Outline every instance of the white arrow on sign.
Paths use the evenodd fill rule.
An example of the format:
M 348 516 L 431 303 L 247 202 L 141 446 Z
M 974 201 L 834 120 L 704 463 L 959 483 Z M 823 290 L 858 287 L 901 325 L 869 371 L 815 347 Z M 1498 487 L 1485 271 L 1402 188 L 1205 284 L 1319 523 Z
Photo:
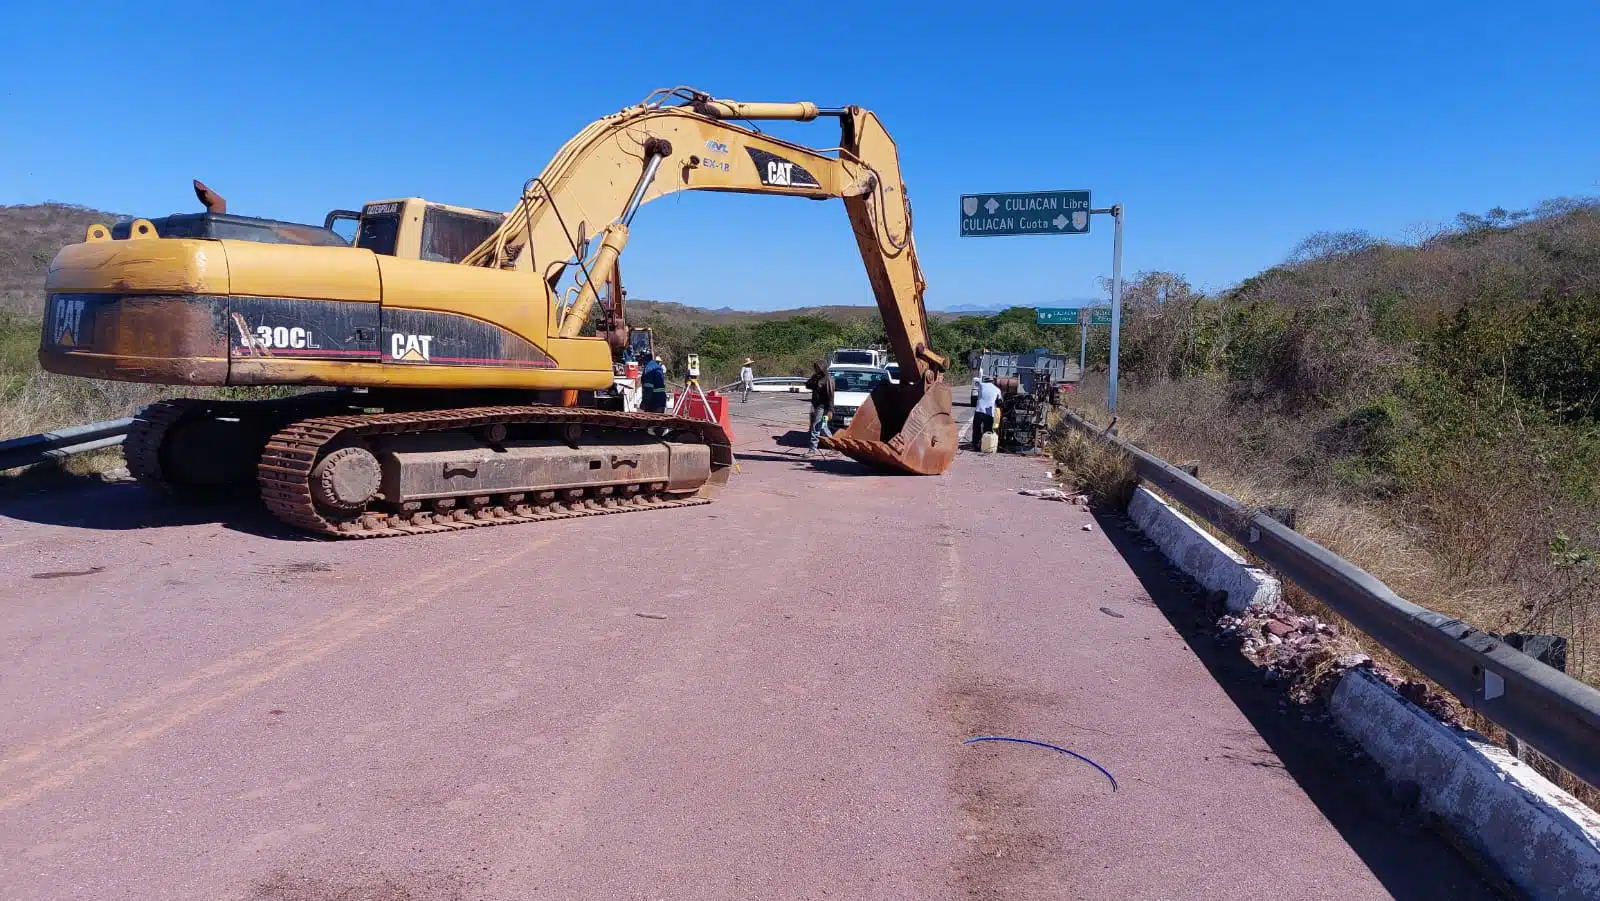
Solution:
M 1059 214 L 1053 221 L 1058 230 L 1063 230 L 1069 224 L 1069 220 L 1062 214 Z
M 992 215 L 996 212 L 1000 205 L 997 201 L 990 197 L 984 205 L 986 210 Z

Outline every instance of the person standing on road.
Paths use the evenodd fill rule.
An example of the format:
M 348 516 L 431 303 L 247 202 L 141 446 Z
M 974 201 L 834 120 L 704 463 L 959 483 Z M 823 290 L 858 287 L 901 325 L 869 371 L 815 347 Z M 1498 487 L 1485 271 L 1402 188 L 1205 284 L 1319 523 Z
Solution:
M 982 379 L 974 401 L 975 410 L 972 425 L 972 442 L 973 450 L 982 451 L 981 440 L 983 435 L 994 428 L 997 401 L 1000 397 L 1000 391 L 991 375 Z
M 640 409 L 644 412 L 662 413 L 666 411 L 667 398 L 666 379 L 664 367 L 659 360 L 648 352 L 641 355 L 645 363 L 641 376 L 641 385 L 643 392 Z
M 748 402 L 749 395 L 753 389 L 754 375 L 752 365 L 753 359 L 747 357 L 744 362 L 739 374 L 740 387 L 742 391 L 742 402 Z
M 825 362 L 818 360 L 813 363 L 813 373 L 804 385 L 811 391 L 809 443 L 808 455 L 816 453 L 819 448 L 819 438 L 824 435 L 832 437 L 829 421 L 832 415 L 835 391 L 834 381 L 829 373 Z

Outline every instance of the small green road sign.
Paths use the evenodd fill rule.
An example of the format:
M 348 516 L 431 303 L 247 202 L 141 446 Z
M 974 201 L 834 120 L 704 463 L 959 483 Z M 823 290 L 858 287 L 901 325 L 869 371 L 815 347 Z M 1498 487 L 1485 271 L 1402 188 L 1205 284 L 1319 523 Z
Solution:
M 1108 306 L 1103 307 L 1086 307 L 1078 308 L 1079 317 L 1078 324 L 1097 326 L 1103 325 L 1108 326 L 1112 324 L 1112 309 Z
M 1036 308 L 1036 324 L 1043 325 L 1073 325 L 1079 322 L 1077 308 Z
M 1069 190 L 1020 193 L 973 194 L 961 196 L 960 236 L 998 236 L 1088 234 L 1090 227 L 1090 192 L 1086 190 Z

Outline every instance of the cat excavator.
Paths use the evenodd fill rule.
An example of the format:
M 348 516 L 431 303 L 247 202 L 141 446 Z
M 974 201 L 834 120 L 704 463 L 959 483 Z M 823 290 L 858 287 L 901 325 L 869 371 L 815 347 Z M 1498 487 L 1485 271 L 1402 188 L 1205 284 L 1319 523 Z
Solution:
M 141 409 L 123 445 L 130 471 L 141 481 L 182 493 L 251 486 L 274 516 L 300 529 L 334 538 L 370 538 L 706 503 L 727 479 L 734 460 L 728 434 L 712 421 L 627 410 L 605 399 L 630 340 L 618 264 L 641 206 L 676 191 L 705 190 L 843 201 L 902 376 L 880 386 L 830 446 L 871 466 L 924 476 L 943 473 L 958 445 L 944 358 L 930 346 L 922 275 L 911 234 L 911 211 L 894 142 L 873 113 L 860 107 L 822 108 L 811 102 L 745 103 L 674 87 L 590 124 L 565 144 L 506 214 L 401 197 L 330 212 L 321 227 L 231 215 L 220 195 L 196 181 L 205 212 L 90 226 L 84 242 L 64 247 L 50 264 L 39 360 L 48 371 L 82 377 L 188 386 L 295 386 L 289 396 L 253 400 L 171 399 Z M 760 132 L 756 121 L 836 119 L 839 145 L 825 152 Z M 340 237 L 339 220 L 349 220 L 354 238 Z

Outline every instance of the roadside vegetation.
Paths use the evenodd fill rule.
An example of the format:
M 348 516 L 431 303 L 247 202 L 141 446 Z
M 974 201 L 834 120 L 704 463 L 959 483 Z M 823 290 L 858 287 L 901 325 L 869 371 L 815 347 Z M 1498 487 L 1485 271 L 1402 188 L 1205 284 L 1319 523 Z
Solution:
M 1119 432 L 1170 458 L 1203 461 L 1205 479 L 1251 503 L 1297 507 L 1302 530 L 1371 570 L 1409 598 L 1488 630 L 1563 634 L 1569 641 L 1568 670 L 1591 683 L 1600 682 L 1600 321 L 1600 204 L 1558 200 L 1529 211 L 1492 210 L 1402 245 L 1359 233 L 1313 235 L 1284 263 L 1216 296 L 1201 295 L 1172 273 L 1144 274 L 1127 291 Z
M 1371 572 L 1408 599 L 1494 633 L 1556 634 L 1569 640 L 1564 667 L 1575 677 L 1600 686 L 1600 202 L 1558 199 L 1531 210 L 1463 214 L 1454 222 L 1398 243 L 1358 232 L 1317 234 L 1301 243 L 1285 262 L 1219 294 L 1205 295 L 1171 272 L 1142 273 L 1125 290 L 1122 372 L 1116 427 L 1121 435 L 1174 463 L 1199 461 L 1203 481 L 1255 507 L 1293 507 L 1299 531 Z M 1093 420 L 1106 425 L 1104 374 L 1090 375 L 1074 401 Z M 1600 793 L 1534 755 L 1539 768 L 1594 807 Z M 1292 584 L 1285 589 L 1292 606 L 1357 631 Z M 1364 649 L 1395 670 L 1419 676 L 1368 639 Z M 1500 742 L 1504 733 L 1477 716 L 1466 720 Z

